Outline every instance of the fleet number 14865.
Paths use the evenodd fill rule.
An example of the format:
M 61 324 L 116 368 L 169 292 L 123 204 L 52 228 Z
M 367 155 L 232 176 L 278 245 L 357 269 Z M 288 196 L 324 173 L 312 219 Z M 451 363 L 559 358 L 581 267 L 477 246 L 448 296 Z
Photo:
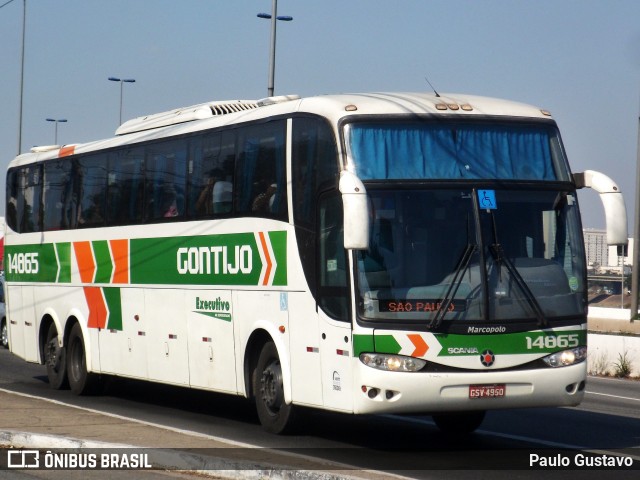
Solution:
M 557 335 L 538 336 L 534 338 L 530 337 L 526 337 L 527 345 L 527 350 L 537 349 L 568 348 L 577 347 L 579 344 L 579 334 L 561 334 Z
M 30 252 L 28 253 L 24 253 L 8 254 L 8 269 L 9 273 L 18 274 L 37 274 L 39 270 L 38 252 Z

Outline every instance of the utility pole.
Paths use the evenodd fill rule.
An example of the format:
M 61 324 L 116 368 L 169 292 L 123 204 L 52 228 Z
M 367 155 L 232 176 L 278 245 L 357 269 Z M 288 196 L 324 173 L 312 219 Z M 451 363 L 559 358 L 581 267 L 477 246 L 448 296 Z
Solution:
M 636 172 L 636 186 L 635 201 L 633 249 L 632 260 L 631 296 L 630 317 L 631 321 L 638 319 L 638 301 L 639 291 L 640 269 L 640 221 L 637 220 L 640 213 L 640 115 L 639 117 L 638 130 Z

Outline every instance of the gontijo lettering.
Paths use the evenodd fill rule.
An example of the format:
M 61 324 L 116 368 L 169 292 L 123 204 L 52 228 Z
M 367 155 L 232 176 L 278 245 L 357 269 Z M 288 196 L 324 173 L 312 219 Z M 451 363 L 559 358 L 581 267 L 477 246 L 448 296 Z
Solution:
M 235 274 L 239 273 L 246 274 L 250 274 L 253 268 L 252 255 L 252 250 L 250 245 L 236 245 L 232 250 L 230 256 L 228 246 L 194 247 L 182 247 L 177 250 L 177 270 L 181 275 L 190 274 Z

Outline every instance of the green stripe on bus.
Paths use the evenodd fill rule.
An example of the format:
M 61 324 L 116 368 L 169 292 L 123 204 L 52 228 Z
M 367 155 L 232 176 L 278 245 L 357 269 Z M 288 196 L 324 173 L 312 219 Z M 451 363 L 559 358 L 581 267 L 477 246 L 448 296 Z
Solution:
M 96 262 L 96 267 L 97 269 L 95 277 L 95 283 L 110 283 L 114 267 L 111 258 L 108 242 L 104 240 L 99 241 L 93 241 L 92 246 Z
M 549 330 L 545 331 L 524 332 L 505 334 L 481 335 L 434 334 L 443 348 L 437 356 L 461 356 L 460 349 L 469 349 L 467 355 L 475 355 L 474 350 L 482 351 L 489 348 L 495 354 L 516 354 L 549 353 L 574 347 L 586 345 L 587 335 L 586 330 L 562 330 L 556 331 Z
M 285 231 L 277 231 L 273 232 L 269 232 L 269 236 L 277 265 L 272 285 L 281 286 L 287 285 L 286 251 L 286 241 L 287 235 Z
M 362 353 L 374 351 L 374 343 L 372 334 L 353 334 L 353 346 L 354 356 L 358 356 Z
M 122 330 L 122 312 L 121 289 L 117 287 L 104 287 L 103 291 L 108 310 L 108 318 L 107 329 L 118 330 Z
M 55 249 L 58 260 L 58 268 L 57 283 L 71 283 L 71 242 L 65 242 L 63 243 L 55 243 Z

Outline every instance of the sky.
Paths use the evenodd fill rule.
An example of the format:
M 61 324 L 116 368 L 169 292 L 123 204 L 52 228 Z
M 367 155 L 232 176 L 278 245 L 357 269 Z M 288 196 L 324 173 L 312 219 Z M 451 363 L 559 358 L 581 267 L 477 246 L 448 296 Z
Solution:
M 551 111 L 559 126 L 573 172 L 596 169 L 615 179 L 623 192 L 629 215 L 629 234 L 633 233 L 640 98 L 640 1 L 632 0 L 278 0 L 278 14 L 293 16 L 292 22 L 278 22 L 275 94 L 311 95 L 333 93 L 388 91 L 430 91 L 425 76 L 440 93 L 462 93 L 502 98 L 532 104 Z M 55 126 L 45 118 L 67 119 L 58 125 L 58 144 L 79 143 L 111 137 L 119 124 L 120 84 L 107 80 L 110 76 L 136 79 L 123 87 L 123 120 L 212 100 L 253 99 L 267 97 L 270 22 L 256 17 L 259 12 L 271 12 L 272 0 L 27 0 L 25 37 L 22 153 L 34 146 L 54 144 Z M 23 0 L 0 0 L 0 160 L 3 170 L 18 151 L 18 130 Z M 584 190 L 579 195 L 584 227 L 605 228 L 604 212 L 596 192 Z M 0 198 L 4 199 L 4 179 L 0 183 Z

